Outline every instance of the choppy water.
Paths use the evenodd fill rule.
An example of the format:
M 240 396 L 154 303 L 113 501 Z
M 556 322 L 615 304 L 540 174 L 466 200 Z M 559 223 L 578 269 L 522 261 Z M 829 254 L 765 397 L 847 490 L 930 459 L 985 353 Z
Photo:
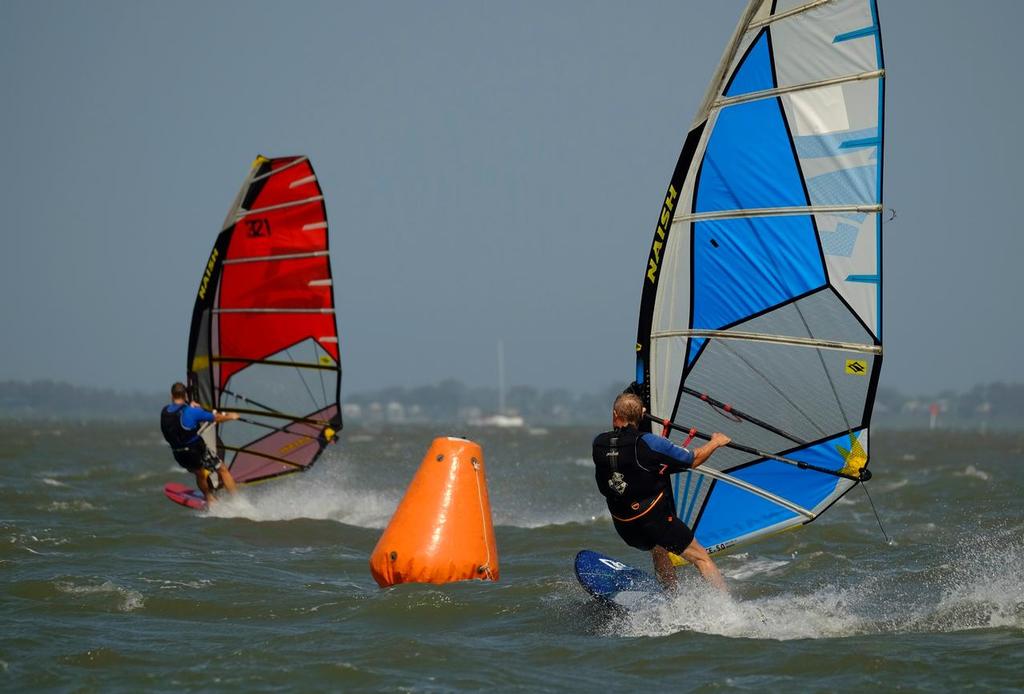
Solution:
M 816 523 L 719 557 L 734 598 L 711 594 L 687 571 L 680 596 L 669 605 L 619 616 L 597 609 L 572 577 L 574 552 L 588 546 L 646 567 L 646 556 L 620 545 L 593 486 L 587 429 L 552 429 L 549 433 L 440 431 L 427 429 L 351 430 L 309 474 L 257 488 L 203 516 L 172 504 L 161 495 L 164 482 L 189 480 L 176 468 L 154 426 L 61 426 L 0 427 L 0 689 L 326 691 L 603 690 L 657 686 L 686 691 L 808 689 L 1012 690 L 1024 687 L 1024 436 L 875 434 L 870 489 L 894 542 L 885 545 L 862 490 L 855 490 Z M 368 573 L 368 555 L 434 434 L 468 433 L 484 447 L 501 563 L 501 582 L 378 589 Z

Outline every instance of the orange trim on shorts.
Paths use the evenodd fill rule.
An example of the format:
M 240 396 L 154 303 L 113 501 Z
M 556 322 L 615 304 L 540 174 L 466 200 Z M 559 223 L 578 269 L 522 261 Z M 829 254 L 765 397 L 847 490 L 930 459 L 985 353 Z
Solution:
M 612 514 L 613 519 L 623 522 L 629 522 L 634 521 L 642 517 L 651 511 L 654 507 L 664 496 L 664 491 L 657 496 L 645 510 L 636 515 L 629 518 L 621 518 Z

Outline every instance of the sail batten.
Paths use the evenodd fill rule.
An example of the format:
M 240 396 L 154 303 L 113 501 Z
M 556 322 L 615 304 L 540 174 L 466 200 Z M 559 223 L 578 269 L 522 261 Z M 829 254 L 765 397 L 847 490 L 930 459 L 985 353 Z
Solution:
M 812 206 L 797 206 L 770 208 L 718 210 L 711 212 L 681 214 L 672 218 L 673 223 L 680 222 L 733 219 L 759 217 L 822 214 L 839 214 L 843 213 L 866 214 L 881 213 L 882 205 L 814 205 Z
M 790 336 L 720 330 L 699 330 L 681 329 L 652 332 L 649 339 L 653 340 L 680 337 L 712 338 L 736 340 L 771 342 L 793 346 L 800 346 L 843 351 L 882 354 L 882 349 L 880 345 L 869 344 L 847 343 Z
M 847 75 L 804 83 L 747 93 L 731 97 L 727 97 L 716 100 L 713 105 L 713 109 L 722 109 L 739 104 L 766 99 L 796 92 L 806 91 L 852 82 L 876 79 L 884 76 L 884 69 Z
M 323 201 L 323 196 L 316 196 L 308 198 L 254 209 L 240 209 L 237 213 L 238 219 L 258 214 L 274 211 L 321 202 Z M 312 181 L 317 180 L 313 177 Z
M 875 0 L 833 0 L 798 3 L 752 0 L 742 15 L 687 136 L 662 205 L 646 265 L 636 345 L 637 379 L 648 409 L 685 430 L 721 431 L 745 445 L 718 451 L 705 465 L 734 479 L 710 480 L 708 472 L 685 472 L 676 482 L 677 513 L 694 528 L 698 540 L 712 551 L 811 521 L 867 476 L 869 425 L 882 360 L 881 319 L 881 257 L 883 124 L 885 69 Z
M 227 265 L 234 264 L 256 262 L 272 262 L 320 257 L 329 255 L 328 251 L 315 251 L 307 253 L 294 253 L 258 256 L 239 257 L 225 260 L 223 263 Z
M 238 412 L 245 417 L 209 428 L 203 435 L 211 449 L 216 447 L 240 485 L 309 469 L 341 428 L 340 395 L 341 372 L 324 199 L 308 157 L 257 158 L 234 203 L 205 267 L 195 305 L 188 354 L 189 381 L 196 399 L 217 409 Z M 317 373 L 310 381 L 302 374 Z

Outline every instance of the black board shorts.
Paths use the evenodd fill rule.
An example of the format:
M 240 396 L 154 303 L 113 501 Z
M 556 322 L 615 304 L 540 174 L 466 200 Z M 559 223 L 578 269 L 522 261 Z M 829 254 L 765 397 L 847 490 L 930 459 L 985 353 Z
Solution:
M 666 495 L 649 512 L 633 521 L 622 521 L 613 517 L 613 523 L 618 534 L 629 546 L 645 551 L 651 550 L 656 546 L 660 546 L 669 551 L 681 555 L 694 539 L 693 531 L 676 516 L 670 495 Z
M 194 473 L 203 468 L 212 472 L 216 470 L 220 463 L 216 456 L 212 454 L 203 442 L 201 441 L 196 444 L 184 449 L 174 450 L 173 455 L 177 463 L 189 472 Z

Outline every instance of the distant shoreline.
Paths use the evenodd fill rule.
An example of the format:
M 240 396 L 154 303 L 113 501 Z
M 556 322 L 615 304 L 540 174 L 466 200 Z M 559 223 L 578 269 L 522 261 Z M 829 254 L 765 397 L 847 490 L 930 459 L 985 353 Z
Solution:
M 889 388 L 879 388 L 871 427 L 877 431 L 929 431 L 934 412 L 936 429 L 970 431 L 1024 431 L 1024 384 L 993 383 L 976 386 L 962 393 L 947 391 L 927 396 L 909 396 Z M 341 395 L 346 423 L 362 427 L 440 425 L 477 431 L 467 423 L 497 411 L 498 393 L 494 387 L 471 387 L 451 378 L 436 384 L 412 387 L 395 387 Z M 27 381 L 0 381 L 0 422 L 104 421 L 150 421 L 169 399 L 164 394 L 120 391 L 46 380 Z M 610 403 L 622 386 L 613 383 L 595 393 L 575 394 L 563 389 L 541 389 L 529 386 L 513 386 L 507 393 L 507 412 L 521 415 L 529 428 L 606 424 Z

